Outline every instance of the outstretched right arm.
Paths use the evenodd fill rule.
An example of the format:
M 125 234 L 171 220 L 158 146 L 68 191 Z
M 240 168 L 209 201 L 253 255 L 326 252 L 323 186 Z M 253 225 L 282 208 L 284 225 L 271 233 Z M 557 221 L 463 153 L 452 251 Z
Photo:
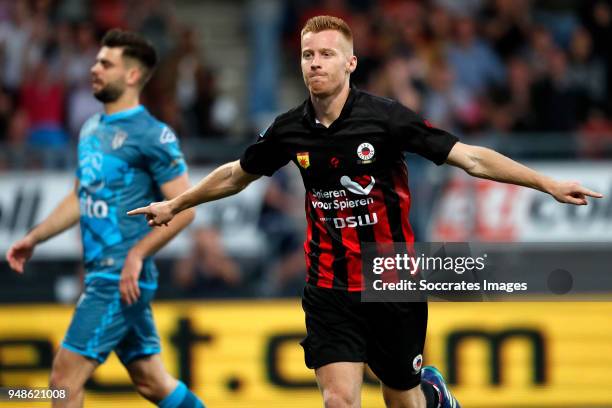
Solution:
M 25 263 L 30 259 L 37 244 L 57 235 L 71 227 L 77 223 L 80 215 L 79 202 L 76 192 L 78 185 L 78 179 L 73 190 L 68 194 L 43 222 L 34 227 L 26 236 L 12 245 L 6 253 L 6 258 L 11 268 L 19 273 L 23 273 Z
M 171 200 L 150 204 L 149 206 L 143 207 L 129 211 L 127 215 L 133 215 L 144 214 L 146 217 L 150 226 L 158 226 L 167 224 L 175 215 L 184 210 L 206 202 L 212 201 L 236 194 L 244 189 L 253 181 L 261 176 L 247 173 L 242 168 L 239 161 L 235 161 L 223 165 L 217 168 L 193 187 Z

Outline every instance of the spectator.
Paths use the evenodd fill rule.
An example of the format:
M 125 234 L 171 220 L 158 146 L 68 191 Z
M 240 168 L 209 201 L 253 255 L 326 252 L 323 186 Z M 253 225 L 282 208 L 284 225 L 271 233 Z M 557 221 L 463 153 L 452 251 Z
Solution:
M 239 294 L 239 286 L 242 282 L 242 276 L 238 264 L 227 255 L 221 241 L 219 232 L 211 226 L 195 229 L 192 234 L 193 246 L 192 250 L 188 257 L 179 260 L 175 265 L 173 276 L 175 280 L 175 285 L 181 289 L 183 296 L 194 297 L 226 297 Z
M 113 28 L 125 28 L 127 24 L 125 20 L 129 15 L 127 6 L 128 2 L 121 0 L 92 0 L 92 15 L 94 24 L 103 32 L 104 32 Z
M 377 45 L 378 43 L 379 30 L 373 25 L 370 17 L 365 14 L 357 14 L 353 16 L 352 23 L 353 36 L 355 40 L 354 43 L 357 48 L 354 50 L 359 62 L 359 68 L 351 75 L 351 79 L 356 86 L 365 88 L 372 75 L 379 69 L 383 58 L 382 53 Z
M 485 93 L 488 87 L 501 83 L 504 79 L 504 68 L 500 60 L 486 43 L 477 37 L 476 32 L 475 21 L 469 18 L 461 18 L 456 23 L 456 39 L 450 45 L 447 52 L 447 58 L 455 73 L 458 85 L 462 86 L 475 95 L 480 95 Z
M 604 113 L 599 109 L 593 108 L 589 113 L 587 121 L 580 129 L 581 139 L 581 152 L 585 157 L 598 159 L 601 158 L 609 157 L 612 152 L 612 120 L 606 117 Z
M 578 120 L 579 100 L 577 92 L 571 85 L 568 69 L 567 57 L 562 50 L 556 49 L 548 53 L 547 64 L 550 70 L 543 78 L 535 82 L 532 90 L 533 94 L 533 107 L 537 120 L 536 125 L 536 129 L 540 131 L 570 131 L 574 129 L 579 125 Z
M 421 104 L 421 99 L 420 94 L 415 86 L 415 82 L 417 82 L 421 72 L 420 61 L 405 55 L 398 54 L 390 56 L 386 62 L 372 78 L 367 88 L 371 92 L 378 95 L 390 97 L 396 99 L 403 104 L 415 110 L 420 110 Z
M 529 31 L 531 26 L 529 4 L 527 0 L 497 0 L 492 3 L 493 7 L 486 15 L 484 27 L 486 34 L 497 54 L 505 60 L 518 53 L 528 39 Z
M 277 57 L 280 53 L 282 14 L 282 3 L 278 0 L 249 0 L 247 4 L 247 13 L 249 36 L 249 46 L 251 66 L 248 88 L 249 119 L 251 125 L 257 132 L 262 131 L 268 126 L 278 112 L 278 93 L 280 82 L 280 66 L 281 60 Z
M 94 26 L 86 22 L 82 22 L 76 25 L 75 34 L 75 41 L 74 46 L 68 53 L 66 64 L 65 79 L 69 86 L 75 86 L 90 81 L 90 70 L 95 62 L 98 46 L 98 42 L 95 34 L 95 30 Z
M 212 108 L 215 97 L 214 80 L 212 72 L 205 66 L 198 41 L 196 31 L 190 27 L 182 27 L 177 46 L 167 60 L 166 69 L 170 78 L 174 79 L 174 90 L 168 90 L 175 94 L 177 103 L 184 122 L 183 135 L 190 136 L 207 137 L 211 135 L 216 135 L 220 133 L 212 124 Z
M 605 109 L 608 115 L 612 115 L 612 98 L 609 97 L 612 95 L 612 48 L 609 43 L 609 38 L 612 38 L 612 7 L 609 2 L 602 0 L 582 2 L 579 3 L 588 7 L 584 18 L 584 22 L 591 35 L 593 42 L 593 52 L 597 59 L 603 62 L 606 70 L 606 80 L 607 86 L 606 88 L 607 102 Z
M 596 58 L 593 52 L 591 36 L 586 29 L 580 27 L 575 31 L 570 44 L 569 56 L 568 79 L 571 87 L 575 89 L 580 98 L 579 106 L 580 108 L 579 116 L 581 121 L 586 120 L 588 111 L 595 105 L 602 107 L 605 103 L 607 86 L 606 79 L 605 67 L 602 61 Z
M 2 63 L 2 78 L 3 86 L 12 93 L 16 94 L 21 84 L 24 71 L 26 67 L 26 52 L 31 38 L 33 27 L 33 23 L 31 19 L 31 15 L 25 0 L 18 0 L 13 5 L 11 22 L 0 24 L 0 44 L 3 56 Z
M 455 16 L 465 17 L 470 18 L 476 18 L 482 9 L 485 3 L 485 0 L 464 0 L 459 2 L 454 0 L 434 0 L 433 2 L 438 6 L 443 7 L 451 14 Z
M 154 44 L 161 59 L 166 58 L 175 45 L 175 38 L 177 31 L 177 25 L 175 19 L 174 10 L 171 2 L 159 0 L 142 0 L 132 3 L 132 9 L 128 11 L 130 17 L 128 21 L 130 25 L 134 30 L 138 31 Z
M 269 244 L 268 264 L 264 266 L 267 272 L 261 281 L 260 293 L 265 296 L 297 296 L 302 288 L 306 273 L 304 265 L 304 254 L 300 231 L 297 230 L 293 217 L 294 208 L 300 208 L 301 204 L 292 193 L 289 176 L 286 169 L 275 173 L 271 178 L 264 196 L 264 201 L 259 219 L 259 227 L 265 235 Z
M 444 128 L 459 134 L 467 130 L 476 128 L 481 119 L 481 113 L 479 105 L 473 95 L 455 81 L 454 74 L 451 67 L 444 60 L 440 59 L 432 65 L 429 73 L 423 107 L 422 111 L 425 117 L 433 124 L 437 127 Z
M 531 108 L 532 102 L 532 97 L 531 92 L 533 80 L 532 70 L 526 61 L 519 57 L 515 57 L 509 61 L 508 74 L 508 88 L 514 119 L 512 130 L 518 132 L 530 130 L 534 128 L 534 116 Z
M 551 34 L 547 29 L 541 26 L 537 26 L 531 31 L 529 45 L 524 48 L 524 56 L 531 68 L 536 80 L 540 79 L 546 75 L 549 68 L 547 64 L 547 55 L 556 48 L 556 47 Z
M 529 66 L 525 60 L 519 57 L 514 57 L 508 61 L 508 83 L 493 89 L 489 97 L 490 100 L 487 106 L 489 120 L 491 128 L 496 131 L 505 133 L 512 132 L 523 132 L 535 129 L 534 119 L 534 115 L 531 109 L 531 92 L 533 80 L 532 72 Z
M 444 57 L 445 50 L 448 43 L 450 43 L 452 37 L 453 23 L 453 19 L 444 7 L 434 7 L 425 15 L 428 20 L 429 41 L 428 48 L 428 54 L 427 61 L 430 66 L 440 60 L 439 59 Z
M 26 115 L 29 125 L 28 143 L 34 146 L 42 148 L 63 148 L 68 141 L 68 136 L 63 128 L 65 93 L 65 85 L 51 73 L 47 61 L 43 60 L 32 68 L 20 92 L 20 103 L 19 107 Z

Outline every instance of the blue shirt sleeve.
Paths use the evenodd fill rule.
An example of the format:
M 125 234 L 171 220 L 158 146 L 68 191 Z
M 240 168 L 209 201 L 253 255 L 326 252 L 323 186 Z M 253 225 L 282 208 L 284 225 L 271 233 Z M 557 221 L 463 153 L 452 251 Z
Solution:
M 161 129 L 157 128 L 152 137 L 144 147 L 143 145 L 143 150 L 149 170 L 158 186 L 163 184 L 181 175 L 187 171 L 187 166 L 180 148 L 178 139 L 173 131 L 168 127 L 164 125 Z

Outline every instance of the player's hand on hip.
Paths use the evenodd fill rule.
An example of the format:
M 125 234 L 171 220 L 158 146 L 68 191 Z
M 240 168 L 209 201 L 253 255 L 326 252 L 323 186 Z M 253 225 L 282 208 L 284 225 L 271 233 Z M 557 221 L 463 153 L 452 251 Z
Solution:
M 126 257 L 120 278 L 119 287 L 122 300 L 129 305 L 137 302 L 140 295 L 140 289 L 138 284 L 143 262 L 142 257 L 131 252 Z
M 144 214 L 148 222 L 149 226 L 159 226 L 163 225 L 167 226 L 174 216 L 170 206 L 169 201 L 164 201 L 162 202 L 158 202 L 152 203 L 146 207 L 142 207 L 129 211 L 126 213 L 130 216 Z
M 569 181 L 557 182 L 550 191 L 550 193 L 558 202 L 579 205 L 587 205 L 587 197 L 602 198 L 603 194 L 590 190 L 584 187 L 577 182 Z
M 36 244 L 36 242 L 31 238 L 27 236 L 14 243 L 9 249 L 6 254 L 6 259 L 10 267 L 15 271 L 19 273 L 23 273 L 25 264 L 31 257 L 34 251 Z

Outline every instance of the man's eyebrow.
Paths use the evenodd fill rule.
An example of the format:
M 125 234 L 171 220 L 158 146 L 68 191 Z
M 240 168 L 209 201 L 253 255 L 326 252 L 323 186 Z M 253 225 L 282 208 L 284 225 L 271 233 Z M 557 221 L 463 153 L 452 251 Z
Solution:
M 302 50 L 302 53 L 307 52 L 312 52 L 316 51 L 323 52 L 336 52 L 334 48 L 324 47 L 326 48 L 320 48 L 316 50 L 310 48 L 306 48 Z

